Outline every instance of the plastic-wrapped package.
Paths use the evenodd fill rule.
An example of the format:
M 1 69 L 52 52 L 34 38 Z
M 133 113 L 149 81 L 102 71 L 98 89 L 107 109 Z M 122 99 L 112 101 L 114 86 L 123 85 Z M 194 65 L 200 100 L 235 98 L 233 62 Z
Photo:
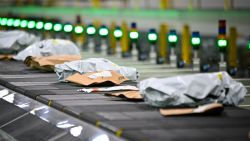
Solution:
M 11 53 L 16 52 L 22 49 L 23 48 L 28 46 L 34 43 L 39 41 L 40 39 L 34 35 L 26 32 L 24 31 L 15 30 L 11 31 L 0 31 L 0 47 L 1 51 L 0 53 Z
M 56 55 L 80 55 L 80 52 L 76 45 L 72 42 L 68 40 L 56 39 L 47 39 L 49 40 L 44 40 L 33 44 L 21 51 L 15 56 L 14 55 L 14 59 L 24 61 L 28 56 L 41 57 Z
M 77 72 L 81 74 L 91 72 L 103 71 L 108 70 L 112 70 L 117 72 L 121 74 L 131 80 L 137 80 L 139 76 L 139 74 L 136 69 L 137 68 L 129 67 L 119 66 L 108 60 L 104 58 L 88 58 L 90 59 L 74 61 L 70 62 L 67 62 L 63 64 L 59 64 L 55 66 L 55 72 L 57 73 L 59 81 L 65 81 L 66 78 Z
M 242 102 L 247 92 L 246 88 L 240 83 L 234 80 L 225 72 L 218 72 L 216 73 L 197 74 L 191 75 L 181 76 L 165 78 L 157 79 L 159 78 L 151 78 L 141 81 L 139 85 L 140 92 L 144 99 L 147 103 L 153 106 L 160 107 L 167 107 L 185 105 L 191 105 L 195 103 L 202 102 L 218 102 L 227 105 L 237 105 Z

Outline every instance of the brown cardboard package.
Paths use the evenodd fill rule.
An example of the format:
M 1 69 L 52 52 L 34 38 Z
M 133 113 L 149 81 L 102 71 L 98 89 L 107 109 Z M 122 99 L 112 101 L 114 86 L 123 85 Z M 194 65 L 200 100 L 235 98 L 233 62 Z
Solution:
M 49 71 L 54 71 L 54 66 L 57 64 L 61 64 L 65 62 L 75 61 L 76 60 L 80 60 L 81 58 L 81 56 L 75 55 L 52 55 L 54 56 L 42 57 L 34 57 L 30 56 L 25 59 L 24 63 L 28 66 L 33 68 L 38 69 Z
M 121 92 L 113 92 L 105 93 L 106 96 L 112 96 L 124 98 L 127 100 L 143 100 L 142 96 L 141 96 L 139 91 L 123 91 Z
M 209 114 L 213 115 L 217 115 L 220 114 L 223 110 L 224 109 L 222 104 L 216 103 L 212 103 L 208 104 L 202 105 L 196 108 L 181 108 L 165 109 L 161 108 L 160 110 L 160 114 L 164 116 L 170 116 L 187 115 L 202 114 L 211 115 Z
M 0 54 L 0 60 L 9 60 L 13 59 L 13 55 L 7 54 Z
M 111 83 L 116 85 L 120 84 L 125 81 L 129 80 L 129 79 L 122 75 L 114 71 L 101 71 L 99 72 L 92 72 L 83 74 L 77 73 L 76 73 L 72 75 L 67 78 L 66 77 L 66 82 L 67 81 L 82 85 L 87 86 L 95 84 Z

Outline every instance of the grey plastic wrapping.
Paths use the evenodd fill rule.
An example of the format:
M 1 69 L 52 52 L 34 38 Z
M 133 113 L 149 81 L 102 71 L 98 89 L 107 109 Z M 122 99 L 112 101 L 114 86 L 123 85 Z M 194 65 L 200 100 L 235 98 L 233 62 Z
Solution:
M 57 73 L 59 81 L 65 81 L 66 78 L 76 72 L 78 72 L 82 74 L 90 72 L 100 71 L 111 70 L 115 71 L 121 74 L 131 80 L 137 80 L 139 76 L 139 74 L 136 69 L 137 68 L 129 67 L 119 66 L 108 60 L 104 58 L 88 58 L 90 59 L 74 61 L 70 62 L 67 62 L 63 64 L 59 64 L 55 66 L 55 72 Z
M 30 34 L 24 31 L 14 30 L 12 31 L 0 31 L 0 48 L 3 52 L 3 50 L 16 51 L 20 50 L 22 47 L 26 47 L 40 40 L 39 38 L 32 34 Z
M 198 74 L 191 75 L 172 77 L 159 79 L 155 78 L 151 78 L 141 81 L 139 85 L 140 92 L 144 99 L 147 103 L 153 106 L 160 107 L 177 106 L 182 105 L 186 105 L 194 103 L 205 100 L 210 101 L 216 101 L 223 104 L 228 105 L 237 105 L 242 102 L 247 92 L 246 88 L 240 83 L 234 80 L 225 72 L 220 72 L 216 73 Z
M 56 39 L 47 39 L 49 40 L 44 40 L 31 45 L 17 54 L 18 55 L 14 56 L 14 59 L 24 61 L 26 57 L 31 56 L 43 56 L 60 55 L 80 55 L 80 52 L 76 45 L 72 42 L 68 40 Z

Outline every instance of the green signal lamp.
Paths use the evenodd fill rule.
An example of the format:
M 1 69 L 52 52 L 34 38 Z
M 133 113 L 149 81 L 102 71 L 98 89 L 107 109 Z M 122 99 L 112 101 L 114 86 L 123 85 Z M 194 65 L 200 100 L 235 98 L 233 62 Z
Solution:
M 29 21 L 28 24 L 28 28 L 31 29 L 35 28 L 36 24 L 35 21 Z
M 137 41 L 139 37 L 139 33 L 136 31 L 131 31 L 129 34 L 130 39 L 133 41 Z
M 56 23 L 55 25 L 54 23 L 53 30 L 57 32 L 58 32 L 62 31 L 63 27 L 62 24 L 58 23 Z
M 6 26 L 7 24 L 8 19 L 6 18 L 2 18 L 1 20 L 1 24 L 2 26 Z
M 20 24 L 21 29 L 22 28 L 26 28 L 28 25 L 28 21 L 26 20 L 22 20 Z
M 90 26 L 89 24 L 86 30 L 86 33 L 90 36 L 94 36 L 96 33 L 96 27 L 95 29 L 94 25 L 90 24 Z
M 199 49 L 199 48 L 201 44 L 201 40 L 200 33 L 198 32 L 193 32 L 192 35 L 191 39 L 191 43 L 194 49 Z
M 217 41 L 217 45 L 220 51 L 221 52 L 225 52 L 226 48 L 228 44 L 227 40 L 224 38 L 219 38 Z
M 54 25 L 50 22 L 48 22 L 44 24 L 44 29 L 47 31 L 52 30 L 53 26 Z
M 65 24 L 63 28 L 64 32 L 69 33 L 73 31 L 73 26 L 70 24 Z
M 14 22 L 14 19 L 11 18 L 7 20 L 7 26 L 9 27 L 13 26 Z
M 158 38 L 158 36 L 155 29 L 150 29 L 147 36 L 148 40 L 151 44 L 155 44 L 157 42 Z
M 21 22 L 21 20 L 19 19 L 15 19 L 14 22 L 13 26 L 15 27 L 19 27 Z
M 176 32 L 177 31 L 173 29 L 171 30 L 170 30 L 167 39 L 168 37 L 168 41 L 170 45 L 170 47 L 176 47 L 178 41 L 178 37 Z
M 123 33 L 120 27 L 118 26 L 117 25 L 116 29 L 115 29 L 113 34 L 116 39 L 119 40 L 120 40 L 123 35 Z
M 99 29 L 98 34 L 103 38 L 107 37 L 109 33 L 109 32 L 108 28 L 104 25 L 102 25 Z
M 36 24 L 35 28 L 38 30 L 44 29 L 43 28 L 44 26 L 44 22 L 40 21 L 39 20 Z
M 84 30 L 83 26 L 78 26 L 80 25 L 74 27 L 74 32 L 77 34 L 81 34 L 85 31 Z

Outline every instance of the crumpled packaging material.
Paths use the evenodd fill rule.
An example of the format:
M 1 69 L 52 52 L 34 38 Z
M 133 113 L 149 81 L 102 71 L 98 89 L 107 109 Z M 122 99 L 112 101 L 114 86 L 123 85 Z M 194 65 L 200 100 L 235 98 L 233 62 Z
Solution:
M 110 96 L 123 98 L 127 100 L 138 100 L 142 101 L 143 99 L 139 91 L 123 91 L 121 92 L 109 92 L 105 93 L 106 96 Z
M 81 56 L 77 55 L 52 55 L 54 56 L 42 57 L 34 57 L 30 56 L 25 59 L 24 63 L 29 67 L 36 69 L 38 69 L 52 72 L 52 70 L 53 72 L 56 64 L 61 64 L 67 62 L 78 60 L 82 59 L 81 58 Z
M 164 107 L 184 105 L 205 102 L 203 103 L 217 101 L 220 103 L 227 105 L 237 105 L 243 101 L 247 91 L 243 84 L 232 79 L 227 72 L 217 72 L 215 73 L 205 73 L 188 75 L 184 76 L 180 76 L 164 78 L 151 78 L 141 81 L 138 86 L 143 97 L 146 103 L 156 107 Z
M 173 116 L 190 115 L 220 115 L 222 112 L 224 108 L 222 104 L 218 103 L 209 103 L 211 104 L 207 104 L 199 106 L 195 108 L 170 108 L 166 109 L 165 107 L 165 109 L 161 108 L 160 110 L 160 114 L 164 116 Z
M 7 54 L 0 54 L 0 60 L 12 60 L 13 59 L 13 55 Z
M 65 79 L 73 74 L 77 72 L 81 74 L 87 73 L 89 72 L 106 71 L 104 70 L 111 71 L 115 71 L 129 79 L 133 81 L 137 80 L 139 76 L 139 74 L 136 68 L 132 67 L 130 67 L 120 66 L 114 63 L 107 59 L 103 58 L 88 58 L 90 59 L 79 60 L 77 61 L 67 62 L 63 64 L 56 65 L 55 67 L 55 71 L 58 77 L 58 80 L 62 82 L 65 82 Z
M 129 80 L 129 79 L 122 75 L 114 71 L 102 71 L 98 72 L 92 72 L 83 74 L 77 73 L 76 73 L 66 78 L 66 82 L 67 81 L 78 84 L 85 86 L 89 86 L 99 84 L 110 83 L 114 85 L 118 85 L 125 81 Z M 109 72 L 111 73 L 107 76 L 98 75 L 100 74 Z
M 39 41 L 41 39 L 32 34 L 28 33 L 24 31 L 17 30 L 13 30 L 11 31 L 0 31 L 0 53 L 4 54 L 8 53 L 9 54 L 15 53 L 23 48 L 24 48 L 34 43 Z
M 44 57 L 56 55 L 80 55 L 80 51 L 76 45 L 72 42 L 68 40 L 58 39 L 47 39 L 33 44 L 21 51 L 15 56 L 14 57 L 15 60 L 19 60 L 24 61 L 28 56 L 39 57 Z

